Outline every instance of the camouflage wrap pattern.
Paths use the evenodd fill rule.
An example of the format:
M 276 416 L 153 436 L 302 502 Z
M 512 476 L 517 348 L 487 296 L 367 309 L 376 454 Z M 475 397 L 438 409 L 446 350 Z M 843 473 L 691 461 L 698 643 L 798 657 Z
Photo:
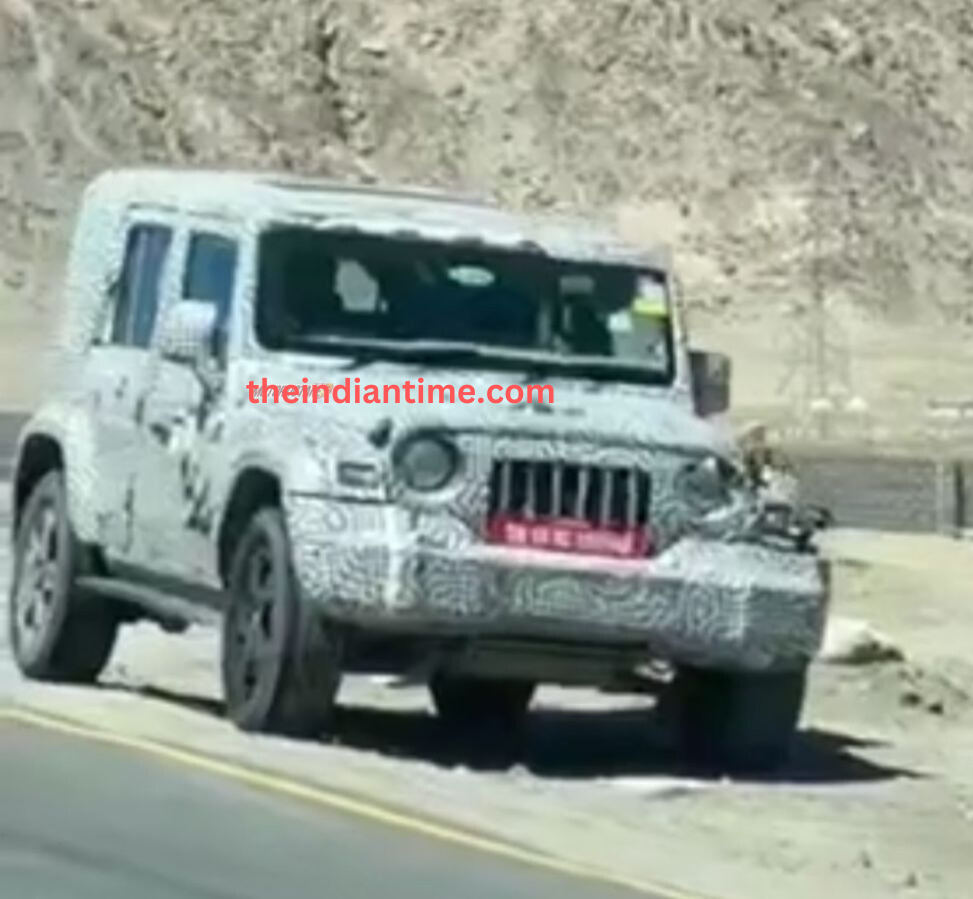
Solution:
M 814 556 L 785 553 L 748 542 L 725 542 L 686 536 L 653 561 L 620 562 L 484 545 L 473 531 L 430 517 L 411 523 L 409 513 L 397 507 L 348 508 L 347 504 L 303 498 L 289 501 L 288 517 L 295 553 L 295 566 L 305 595 L 323 604 L 332 615 L 364 624 L 421 633 L 427 630 L 468 635 L 477 633 L 643 643 L 652 653 L 682 661 L 749 669 L 783 668 L 803 664 L 818 650 L 825 614 L 820 576 Z

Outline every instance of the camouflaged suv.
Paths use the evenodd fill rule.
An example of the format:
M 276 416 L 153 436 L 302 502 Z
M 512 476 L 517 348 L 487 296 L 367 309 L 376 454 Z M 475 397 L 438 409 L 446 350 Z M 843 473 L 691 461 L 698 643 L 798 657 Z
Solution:
M 120 169 L 97 177 L 83 196 L 63 290 L 68 329 L 57 389 L 27 424 L 20 438 L 14 483 L 16 565 L 10 610 L 10 638 L 20 668 L 28 677 L 92 682 L 106 665 L 121 624 L 149 617 L 173 632 L 216 614 L 222 625 L 222 669 L 228 714 L 243 729 L 308 735 L 326 730 L 342 673 L 374 670 L 424 679 L 443 723 L 508 735 L 518 732 L 538 683 L 608 686 L 655 684 L 688 752 L 723 764 L 766 766 L 782 760 L 801 713 L 807 667 L 819 647 L 827 606 L 827 574 L 806 531 L 778 509 L 772 518 L 744 474 L 720 416 L 728 402 L 728 365 L 722 357 L 689 350 L 667 255 L 633 248 L 587 224 L 516 215 L 487 204 L 433 192 L 353 187 L 272 174 Z M 424 402 L 309 400 L 301 385 L 403 385 L 410 380 L 442 398 Z M 254 385 L 298 385 L 264 403 Z M 495 401 L 529 391 L 533 402 Z

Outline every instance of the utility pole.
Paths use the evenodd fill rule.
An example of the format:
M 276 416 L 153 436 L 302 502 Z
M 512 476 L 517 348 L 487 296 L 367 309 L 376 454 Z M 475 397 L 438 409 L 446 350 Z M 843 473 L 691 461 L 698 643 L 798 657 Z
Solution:
M 818 436 L 824 439 L 828 434 L 832 409 L 836 394 L 851 395 L 848 350 L 837 337 L 837 325 L 832 320 L 828 310 L 827 259 L 831 248 L 828 240 L 829 212 L 837 211 L 833 166 L 826 164 L 831 158 L 829 153 L 820 152 L 812 162 L 809 217 L 811 253 L 809 277 L 810 283 L 810 302 L 793 326 L 790 338 L 791 348 L 790 359 L 777 393 L 790 393 L 793 381 L 798 381 L 797 398 L 800 411 L 802 429 L 812 420 L 816 421 Z
M 820 438 L 827 437 L 830 408 L 826 405 L 818 411 L 817 405 L 829 401 L 828 338 L 827 313 L 825 307 L 825 231 L 827 227 L 828 197 L 827 173 L 821 158 L 814 161 L 814 196 L 812 207 L 812 263 L 811 276 L 812 300 L 810 313 L 809 332 L 811 367 L 807 374 L 805 392 L 805 406 L 813 413 L 818 412 L 817 420 Z

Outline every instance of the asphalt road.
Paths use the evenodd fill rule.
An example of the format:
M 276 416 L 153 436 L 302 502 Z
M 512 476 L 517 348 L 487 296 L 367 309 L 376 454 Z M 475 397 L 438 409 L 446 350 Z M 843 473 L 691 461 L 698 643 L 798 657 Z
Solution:
M 258 790 L 169 761 L 8 720 L 0 722 L 0 897 L 8 899 L 249 899 L 327 896 L 337 899 L 428 899 L 434 897 L 473 899 L 622 897 L 636 895 L 620 887 L 569 877 Z

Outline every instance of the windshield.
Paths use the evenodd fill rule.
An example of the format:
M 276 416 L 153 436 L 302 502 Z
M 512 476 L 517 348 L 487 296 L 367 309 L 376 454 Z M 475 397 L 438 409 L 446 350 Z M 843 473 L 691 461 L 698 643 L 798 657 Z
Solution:
M 630 267 L 572 262 L 529 251 L 518 252 L 407 240 L 339 235 L 309 228 L 277 227 L 261 237 L 256 335 L 264 347 L 382 357 L 420 356 L 425 360 L 524 369 L 540 364 L 589 376 L 649 383 L 670 383 L 673 373 L 669 294 L 664 274 Z

